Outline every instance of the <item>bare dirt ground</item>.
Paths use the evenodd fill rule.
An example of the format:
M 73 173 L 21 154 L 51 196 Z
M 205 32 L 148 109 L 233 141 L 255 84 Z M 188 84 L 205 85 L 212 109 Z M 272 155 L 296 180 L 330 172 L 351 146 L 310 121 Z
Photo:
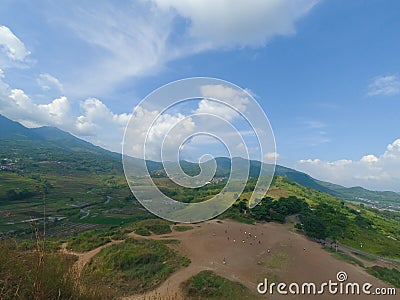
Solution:
M 173 274 L 155 290 L 142 295 L 133 295 L 124 299 L 183 299 L 179 286 L 185 280 L 203 270 L 212 270 L 219 275 L 231 280 L 240 282 L 256 293 L 257 284 L 267 278 L 271 281 L 289 283 L 296 282 L 300 284 L 306 282 L 313 282 L 317 284 L 331 280 L 337 283 L 336 274 L 340 271 L 345 271 L 348 277 L 347 282 L 363 283 L 368 282 L 375 287 L 389 287 L 389 285 L 366 273 L 363 268 L 344 262 L 333 257 L 318 244 L 295 232 L 292 224 L 283 225 L 272 223 L 252 225 L 248 225 L 226 220 L 222 221 L 215 220 L 198 224 L 194 229 L 184 232 L 174 232 L 170 234 L 146 237 L 153 239 L 176 239 L 182 242 L 178 245 L 173 245 L 174 248 L 191 259 L 190 267 L 182 268 Z M 395 296 L 337 295 L 328 295 L 326 290 L 324 295 L 309 296 L 277 295 L 275 290 L 274 295 L 265 295 L 265 299 L 363 299 L 367 298 L 372 299 L 399 299 Z M 400 289 L 396 289 L 397 295 L 399 295 Z M 133 232 L 131 236 L 138 237 Z
M 231 280 L 240 282 L 249 288 L 252 292 L 257 293 L 257 284 L 268 278 L 268 282 L 284 282 L 288 284 L 296 282 L 300 285 L 306 282 L 313 282 L 319 287 L 321 283 L 330 281 L 337 282 L 336 276 L 339 271 L 345 271 L 348 279 L 344 283 L 357 283 L 361 285 L 366 282 L 370 283 L 374 286 L 370 289 L 373 293 L 376 287 L 389 287 L 388 284 L 370 275 L 361 267 L 336 259 L 329 253 L 321 248 L 320 244 L 311 241 L 293 229 L 293 224 L 284 225 L 272 223 L 249 225 L 226 220 L 220 221 L 214 220 L 195 225 L 193 229 L 182 232 L 175 231 L 169 234 L 161 235 L 154 235 L 147 237 L 139 236 L 134 233 L 128 234 L 136 238 L 159 239 L 174 239 L 179 240 L 180 244 L 169 246 L 191 259 L 191 264 L 187 267 L 183 267 L 171 275 L 167 280 L 154 290 L 144 294 L 128 296 L 122 299 L 184 299 L 180 289 L 181 283 L 203 270 L 212 270 L 219 275 Z M 327 287 L 323 295 L 278 295 L 275 288 L 274 293 L 261 296 L 266 299 L 398 299 L 400 289 L 396 289 L 397 296 L 357 295 L 328 294 Z M 75 266 L 79 273 L 86 263 L 103 248 L 122 241 L 114 241 L 86 253 L 71 253 L 79 256 Z

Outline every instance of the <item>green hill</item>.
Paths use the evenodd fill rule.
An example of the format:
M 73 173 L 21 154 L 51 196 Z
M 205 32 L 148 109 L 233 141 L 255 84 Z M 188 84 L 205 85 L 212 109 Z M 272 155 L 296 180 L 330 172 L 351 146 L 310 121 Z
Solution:
M 328 194 L 345 200 L 362 203 L 374 207 L 400 211 L 400 194 L 389 191 L 372 191 L 359 187 L 354 187 L 348 188 L 335 184 L 318 180 L 302 172 L 276 164 L 275 171 L 275 176 L 280 176 L 288 178 L 302 185 Z M 233 159 L 243 170 L 249 162 L 249 177 L 254 178 L 271 174 L 272 166 L 253 160 L 248 161 L 242 158 L 237 157 Z M 229 177 L 232 163 L 231 159 L 226 157 L 217 157 L 215 159 L 217 166 L 215 177 Z M 181 161 L 181 166 L 185 173 L 193 176 L 198 174 L 200 170 L 199 164 L 193 162 Z M 156 162 L 151 173 L 157 177 L 167 177 L 160 162 L 158 166 Z M 202 164 L 208 164 L 206 162 Z

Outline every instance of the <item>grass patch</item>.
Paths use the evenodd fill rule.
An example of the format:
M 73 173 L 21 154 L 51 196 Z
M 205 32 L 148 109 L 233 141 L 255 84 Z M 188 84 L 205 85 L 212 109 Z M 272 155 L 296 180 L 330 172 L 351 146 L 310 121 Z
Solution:
M 255 220 L 249 217 L 247 217 L 243 215 L 231 214 L 227 212 L 225 216 L 225 212 L 221 217 L 221 218 L 225 218 L 230 219 L 234 221 L 246 224 L 254 225 L 255 224 Z
M 125 242 L 119 244 L 115 244 L 103 249 L 95 256 L 91 260 L 85 267 L 83 271 L 83 277 L 85 281 L 98 284 L 105 286 L 109 286 L 115 295 L 124 295 L 134 293 L 139 293 L 153 289 L 160 284 L 173 272 L 182 266 L 191 263 L 188 259 L 181 256 L 171 249 L 161 241 L 128 238 Z
M 194 228 L 193 226 L 175 226 L 173 227 L 175 231 L 179 231 L 180 232 L 190 230 Z
M 84 252 L 89 251 L 105 244 L 111 241 L 110 234 L 112 233 L 107 230 L 98 229 L 87 231 L 75 236 L 68 239 L 68 248 L 74 251 L 79 252 Z
M 138 227 L 134 229 L 134 232 L 139 235 L 143 236 L 147 236 L 151 235 L 151 233 L 147 228 L 143 227 Z
M 136 223 L 134 227 L 134 230 L 137 234 L 145 236 L 151 235 L 152 233 L 157 235 L 171 233 L 172 231 L 170 227 L 170 222 L 164 220 L 158 219 L 146 219 L 148 220 L 143 220 Z
M 159 241 L 163 242 L 164 244 L 171 245 L 177 245 L 181 243 L 179 240 L 173 239 L 164 239 Z
M 210 271 L 203 271 L 201 272 L 182 283 L 181 287 L 186 299 L 256 299 L 257 299 L 257 295 L 256 295 L 241 283 L 231 281 L 225 278 L 218 276 L 214 272 Z
M 279 269 L 283 268 L 287 265 L 288 261 L 289 258 L 287 254 L 282 252 L 270 252 L 272 253 L 268 254 L 266 259 L 263 263 L 265 266 L 271 269 Z
M 374 266 L 366 269 L 368 273 L 392 285 L 397 288 L 400 288 L 400 271 L 394 268 L 390 269 L 379 266 Z

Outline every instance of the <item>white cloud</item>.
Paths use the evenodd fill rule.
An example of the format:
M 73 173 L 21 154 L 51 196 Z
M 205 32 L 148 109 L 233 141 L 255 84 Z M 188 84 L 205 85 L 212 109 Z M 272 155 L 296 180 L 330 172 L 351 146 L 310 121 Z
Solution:
M 389 75 L 385 76 L 381 76 L 375 77 L 369 85 L 368 87 L 368 91 L 367 95 L 370 96 L 379 96 L 377 95 L 390 96 L 399 95 L 400 93 L 400 80 L 398 76 L 394 75 Z
M 98 99 L 94 98 L 90 98 L 85 100 L 85 101 L 81 103 L 81 107 L 84 111 L 84 115 L 80 116 L 81 120 L 87 120 L 88 122 L 97 121 L 105 121 L 112 122 L 118 125 L 122 126 L 126 126 L 127 123 L 131 115 L 126 113 L 118 114 L 114 114 L 103 102 Z
M 90 4 L 81 6 L 76 5 L 66 17 L 60 21 L 74 31 L 76 35 L 88 45 L 92 54 L 84 68 L 78 67 L 75 78 L 70 79 L 69 86 L 87 94 L 91 94 L 112 88 L 117 84 L 128 78 L 153 74 L 159 71 L 163 66 L 165 62 L 173 59 L 181 51 L 178 45 L 168 45 L 168 39 L 172 31 L 173 15 L 143 5 L 143 0 L 127 5 L 123 4 L 115 5 L 100 3 L 94 6 Z
M 213 49 L 249 46 L 263 46 L 274 36 L 295 34 L 295 21 L 308 12 L 318 2 L 314 0 L 279 0 L 231 1 L 227 0 L 205 1 L 180 1 L 146 0 L 115 5 L 100 3 L 95 6 L 88 4 L 82 4 L 70 8 L 64 18 L 57 19 L 69 28 L 88 45 L 92 55 L 84 67 L 79 66 L 79 73 L 67 84 L 77 90 L 92 94 L 100 89 L 111 88 L 129 78 L 152 75 L 163 69 L 167 63 L 175 59 Z
M 14 34 L 8 27 L 0 25 L 0 66 L 7 67 L 16 63 L 23 62 L 30 53 L 25 47 L 25 46 Z
M 314 129 L 319 129 L 327 127 L 326 126 L 326 124 L 322 123 L 324 122 L 313 120 L 309 120 L 311 121 L 305 121 L 304 124 L 305 124 L 307 128 Z
M 68 124 L 70 123 L 69 118 L 70 105 L 66 97 L 61 97 L 53 100 L 47 104 L 35 104 L 32 100 L 23 90 L 17 89 L 10 89 L 6 95 L 1 95 L 0 104 L 0 112 L 5 115 L 11 118 L 19 121 L 25 125 L 31 127 L 36 127 L 42 125 L 62 126 L 69 127 Z
M 39 85 L 43 90 L 47 91 L 53 88 L 56 88 L 58 91 L 63 92 L 63 86 L 59 80 L 55 77 L 47 73 L 43 73 L 38 76 L 37 81 Z
M 234 89 L 230 87 L 226 87 L 222 85 L 206 85 L 201 87 L 201 93 L 203 97 L 218 100 L 223 101 L 229 104 L 230 106 L 223 103 L 205 99 L 203 99 L 199 102 L 198 107 L 194 112 L 197 113 L 214 114 L 228 121 L 241 116 L 238 112 L 244 112 L 246 109 L 246 104 L 250 102 L 249 95 L 245 93 L 238 89 Z M 233 108 L 229 107 L 232 106 Z
M 294 24 L 296 20 L 308 12 L 318 1 L 269 0 L 237 1 L 224 0 L 204 1 L 158 0 L 149 0 L 155 3 L 161 8 L 165 10 L 170 9 L 175 10 L 177 14 L 189 20 L 187 31 L 188 36 L 194 40 L 204 49 L 211 48 L 239 46 L 257 46 L 264 45 L 268 40 L 277 35 L 289 35 L 295 33 L 295 28 Z
M 379 161 L 379 160 L 376 156 L 372 155 L 365 155 L 367 156 L 363 156 L 361 159 L 361 162 L 371 163 L 375 163 Z
M 163 146 L 164 159 L 169 160 L 175 160 L 181 145 L 185 138 L 189 136 L 194 132 L 196 125 L 190 117 L 188 118 L 181 114 L 169 115 L 171 114 L 161 114 L 156 110 L 148 110 L 139 106 L 135 110 L 129 125 L 129 129 L 126 131 L 125 142 L 127 145 L 125 153 L 131 156 L 140 158 L 145 157 L 152 160 L 161 160 L 161 149 Z M 142 142 L 146 139 L 145 149 L 144 150 Z M 173 132 L 169 132 L 173 129 Z
M 276 152 L 269 152 L 265 154 L 264 153 L 263 161 L 267 163 L 273 163 L 278 159 L 280 155 Z
M 372 154 L 363 156 L 360 160 L 340 160 L 331 162 L 318 159 L 312 159 L 300 160 L 295 167 L 300 170 L 309 174 L 315 178 L 347 186 L 361 186 L 375 190 L 388 190 L 399 191 L 400 173 L 400 139 L 398 139 L 388 145 L 385 152 L 378 156 Z

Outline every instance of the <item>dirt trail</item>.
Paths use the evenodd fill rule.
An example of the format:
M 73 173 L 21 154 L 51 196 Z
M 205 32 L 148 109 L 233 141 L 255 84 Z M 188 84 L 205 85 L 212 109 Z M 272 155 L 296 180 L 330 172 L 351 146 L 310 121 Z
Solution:
M 91 258 L 97 254 L 104 248 L 111 246 L 111 245 L 120 243 L 124 240 L 112 240 L 112 241 L 105 244 L 99 247 L 89 251 L 81 253 L 68 250 L 67 247 L 67 243 L 63 243 L 61 247 L 61 251 L 67 254 L 71 254 L 77 256 L 78 260 L 74 263 L 73 267 L 74 271 L 76 271 L 78 275 L 80 275 L 83 268 L 89 261 Z

